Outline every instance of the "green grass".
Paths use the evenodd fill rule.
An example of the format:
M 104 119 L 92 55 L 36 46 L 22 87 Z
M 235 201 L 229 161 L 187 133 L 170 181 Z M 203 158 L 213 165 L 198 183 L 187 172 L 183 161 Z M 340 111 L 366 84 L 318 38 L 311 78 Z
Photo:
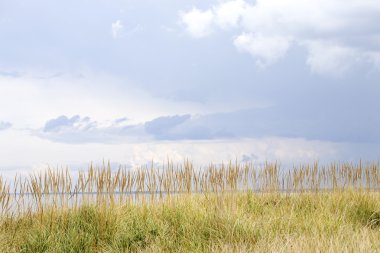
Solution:
M 341 191 L 328 193 L 281 194 L 277 193 L 259 194 L 250 193 L 191 195 L 182 195 L 159 202 L 140 204 L 128 204 L 110 208 L 103 206 L 83 206 L 76 210 L 46 211 L 42 214 L 28 215 L 13 219 L 3 218 L 0 225 L 0 252 L 171 252 L 380 252 L 380 194 L 361 191 Z

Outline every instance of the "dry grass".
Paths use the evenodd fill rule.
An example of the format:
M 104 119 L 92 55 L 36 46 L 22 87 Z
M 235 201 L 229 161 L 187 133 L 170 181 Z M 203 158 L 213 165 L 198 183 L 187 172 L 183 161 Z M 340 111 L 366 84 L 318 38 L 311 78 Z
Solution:
M 4 220 L 0 227 L 0 252 L 7 252 L 380 252 L 380 194 L 354 191 L 327 193 L 302 193 L 288 194 L 280 193 L 236 193 L 193 195 L 186 194 L 157 202 L 141 204 L 133 203 L 113 208 L 94 206 L 83 206 L 76 210 L 68 210 L 55 213 L 52 220 L 50 211 L 41 216 L 34 215 L 13 219 Z
M 113 172 L 109 164 L 99 167 L 89 166 L 88 171 L 72 175 L 66 170 L 55 170 L 51 169 L 24 177 L 17 176 L 9 183 L 0 176 L 0 252 L 253 252 L 363 252 L 378 252 L 380 248 L 380 195 L 377 191 L 380 184 L 379 163 L 332 163 L 327 166 L 316 164 L 295 166 L 288 169 L 282 168 L 276 163 L 267 163 L 261 166 L 255 166 L 251 163 L 243 164 L 233 163 L 209 166 L 205 168 L 194 168 L 193 164 L 187 161 L 180 165 L 168 163 L 162 168 L 146 167 L 133 170 L 121 167 Z
M 356 164 L 340 163 L 333 163 L 327 166 L 322 166 L 317 163 L 295 166 L 289 169 L 282 168 L 276 163 L 266 163 L 261 166 L 255 166 L 251 163 L 242 164 L 234 163 L 215 165 L 195 169 L 192 163 L 187 161 L 179 165 L 168 163 L 162 168 L 148 167 L 133 169 L 121 168 L 113 172 L 109 164 L 97 168 L 91 165 L 87 172 L 79 172 L 75 177 L 67 170 L 51 169 L 33 174 L 28 177 L 21 177 L 16 175 L 13 181 L 8 183 L 0 176 L 0 216 L 14 217 L 34 213 L 43 213 L 45 209 L 78 209 L 83 205 L 94 204 L 111 206 L 131 202 L 157 201 L 179 194 L 215 193 L 245 191 L 264 192 L 305 192 L 338 191 L 346 189 L 370 190 L 378 190 L 380 185 L 379 163 L 361 163 Z

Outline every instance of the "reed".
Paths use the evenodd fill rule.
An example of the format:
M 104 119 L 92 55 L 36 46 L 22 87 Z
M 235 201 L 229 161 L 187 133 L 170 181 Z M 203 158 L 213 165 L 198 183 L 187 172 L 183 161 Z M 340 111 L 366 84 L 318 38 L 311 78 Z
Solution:
M 361 161 L 357 164 L 340 162 L 334 162 L 327 165 L 320 165 L 319 163 L 295 165 L 290 168 L 282 168 L 278 162 L 260 164 L 231 162 L 224 164 L 211 164 L 205 167 L 195 168 L 192 162 L 187 160 L 180 164 L 168 162 L 158 168 L 153 165 L 131 169 L 121 166 L 117 169 L 112 170 L 110 163 L 103 163 L 100 167 L 90 164 L 87 171 L 79 171 L 77 175 L 72 175 L 68 169 L 59 169 L 47 168 L 47 170 L 31 174 L 27 177 L 16 175 L 13 180 L 8 181 L 0 176 L 0 217 L 11 217 L 15 218 L 26 214 L 37 213 L 43 215 L 46 211 L 72 209 L 76 210 L 85 205 L 96 205 L 110 207 L 131 202 L 153 202 L 182 195 L 210 194 L 219 194 L 250 191 L 255 192 L 269 192 L 292 193 L 336 191 L 343 191 L 347 189 L 363 191 L 375 191 L 379 189 L 380 183 L 379 163 Z
M 96 166 L 91 163 L 87 170 L 73 174 L 66 168 L 50 168 L 24 176 L 18 175 L 11 179 L 0 176 L 0 252 L 252 252 L 292 252 L 296 251 L 333 252 L 375 252 L 379 247 L 380 229 L 380 180 L 379 163 L 361 161 L 355 163 L 334 162 L 326 165 L 317 162 L 284 167 L 275 161 L 262 164 L 232 162 L 198 167 L 186 159 L 182 164 L 175 164 L 169 161 L 161 166 L 151 165 L 131 169 L 122 166 L 113 170 L 109 162 Z
M 187 194 L 178 195 L 158 201 L 141 203 L 133 202 L 110 208 L 98 205 L 82 206 L 78 209 L 54 210 L 45 210 L 43 215 L 37 213 L 20 217 L 16 219 L 4 219 L 0 224 L 0 252 L 47 253 L 82 252 L 105 252 L 109 253 L 128 252 L 274 252 L 379 252 L 380 244 L 380 193 L 353 190 L 344 191 L 282 194 L 280 193 L 226 192 L 219 194 Z

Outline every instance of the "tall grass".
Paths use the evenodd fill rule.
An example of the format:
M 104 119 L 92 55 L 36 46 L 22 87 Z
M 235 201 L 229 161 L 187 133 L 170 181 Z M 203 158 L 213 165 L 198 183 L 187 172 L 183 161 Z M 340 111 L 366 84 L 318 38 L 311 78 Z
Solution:
M 150 166 L 133 169 L 122 167 L 112 171 L 110 164 L 104 164 L 98 167 L 90 165 L 87 171 L 81 171 L 76 175 L 72 175 L 68 169 L 55 169 L 49 168 L 44 171 L 37 172 L 26 177 L 16 175 L 13 180 L 8 182 L 0 176 L 0 217 L 16 217 L 38 213 L 42 215 L 48 210 L 77 209 L 84 205 L 94 204 L 110 207 L 129 202 L 153 202 L 185 194 L 189 195 L 213 193 L 218 194 L 249 191 L 256 192 L 281 192 L 285 193 L 304 192 L 339 191 L 351 189 L 371 191 L 379 189 L 380 183 L 379 163 L 360 162 L 356 164 L 350 163 L 332 163 L 328 165 L 321 165 L 316 162 L 312 164 L 295 165 L 291 168 L 281 168 L 278 163 L 266 163 L 260 166 L 249 163 L 241 163 L 233 162 L 217 165 L 212 164 L 203 168 L 195 168 L 191 162 L 186 161 L 182 164 L 174 164 L 169 162 L 161 167 Z
M 380 252 L 380 194 L 376 192 L 363 192 L 347 190 L 342 192 L 287 194 L 271 193 L 257 194 L 253 192 L 197 195 L 184 194 L 179 198 L 167 198 L 157 202 L 133 203 L 107 208 L 100 206 L 83 206 L 75 210 L 69 209 L 57 212 L 52 216 L 52 211 L 45 211 L 43 215 L 37 214 L 19 217 L 18 219 L 4 219 L 0 224 L 0 252 L 50 253 L 69 252 L 218 252 Z
M 24 176 L 16 176 L 10 181 L 0 176 L 0 252 L 253 252 L 380 252 L 380 192 L 380 175 L 378 163 L 332 163 L 324 166 L 319 163 L 296 165 L 291 168 L 283 168 L 277 163 L 266 163 L 259 166 L 252 163 L 230 163 L 197 168 L 188 160 L 181 164 L 167 163 L 161 167 L 149 166 L 132 169 L 123 167 L 113 170 L 109 163 L 97 167 L 90 165 L 87 171 L 81 171 L 74 175 L 67 169 L 49 169 Z

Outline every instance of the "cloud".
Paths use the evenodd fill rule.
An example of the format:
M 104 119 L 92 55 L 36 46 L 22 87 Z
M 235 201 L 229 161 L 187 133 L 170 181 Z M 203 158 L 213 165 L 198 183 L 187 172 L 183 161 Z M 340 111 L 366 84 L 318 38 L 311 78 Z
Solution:
M 129 121 L 135 123 L 144 122 L 165 115 L 172 115 L 190 113 L 195 113 L 205 110 L 206 106 L 199 106 L 199 103 L 184 101 L 176 101 L 161 97 L 150 93 L 151 91 L 146 87 L 142 87 L 137 83 L 107 74 L 99 73 L 95 74 L 91 71 L 86 71 L 80 72 L 76 75 L 70 73 L 66 73 L 53 79 L 39 78 L 42 76 L 50 76 L 56 72 L 36 72 L 25 72 L 27 76 L 17 78 L 0 76 L 0 118 L 4 119 L 19 127 L 34 128 L 38 128 L 45 124 L 46 120 L 61 115 L 65 115 L 69 116 L 76 115 L 88 116 L 102 122 L 111 119 L 116 119 L 128 114 Z
M 341 76 L 349 70 L 354 65 L 359 63 L 364 60 L 362 54 L 356 49 L 322 41 L 312 41 L 305 44 L 309 52 L 306 63 L 308 64 L 312 72 L 324 75 L 335 76 Z
M 48 120 L 43 127 L 35 131 L 34 134 L 41 138 L 48 139 L 55 142 L 78 144 L 83 143 L 115 143 L 138 142 L 145 142 L 155 140 L 206 140 L 230 137 L 233 136 L 218 128 L 212 129 L 214 122 L 207 122 L 207 116 L 193 116 L 189 114 L 177 115 L 159 117 L 141 124 L 132 124 L 125 118 L 118 119 L 100 122 L 95 121 L 88 117 L 82 117 L 78 115 L 70 117 L 63 115 L 53 119 Z M 205 121 L 201 120 L 204 117 Z
M 43 132 L 60 132 L 68 130 L 74 130 L 87 131 L 96 126 L 96 122 L 91 122 L 89 118 L 87 117 L 82 119 L 79 115 L 74 116 L 70 118 L 67 118 L 67 117 L 63 115 L 55 119 L 52 119 L 47 122 L 44 127 Z
M 173 129 L 177 126 L 185 123 L 189 120 L 191 116 L 189 115 L 176 115 L 174 116 L 159 117 L 151 121 L 146 122 L 144 125 L 145 129 L 148 134 L 152 134 L 154 136 L 159 139 L 163 139 L 170 138 Z
M 43 127 L 35 132 L 37 136 L 57 142 L 68 143 L 117 143 L 142 141 L 144 142 L 154 140 L 185 140 L 212 139 L 215 137 L 221 137 L 222 135 L 209 130 L 207 125 L 194 125 L 191 115 L 187 114 L 185 115 L 178 115 L 159 117 L 141 124 L 132 124 L 125 118 L 117 119 L 109 121 L 98 122 L 93 120 L 89 117 L 82 117 L 78 115 L 70 117 L 63 115 L 53 119 L 48 120 Z
M 122 20 L 118 20 L 114 22 L 113 22 L 111 26 L 111 30 L 113 38 L 116 39 L 120 37 L 124 29 L 124 27 L 121 21 Z
M 207 118 L 208 115 L 198 115 L 192 116 L 188 114 L 186 115 L 178 115 L 165 117 L 161 117 L 148 122 L 144 124 L 146 132 L 151 135 L 156 139 L 161 140 L 206 140 L 222 138 L 229 138 L 233 137 L 233 134 L 225 131 L 223 129 L 215 128 L 206 120 L 204 121 L 201 119 Z
M 346 100 L 342 98 L 337 105 L 334 98 L 330 102 L 326 96 L 325 104 L 330 106 L 328 110 L 321 111 L 318 96 L 314 100 L 310 98 L 303 106 L 291 104 L 284 104 L 263 108 L 256 108 L 227 112 L 213 113 L 198 115 L 185 114 L 159 117 L 142 123 L 132 123 L 125 118 L 111 120 L 99 122 L 87 117 L 82 117 L 78 115 L 71 117 L 61 116 L 46 122 L 45 126 L 38 130 L 37 136 L 59 142 L 72 143 L 104 143 L 145 142 L 156 140 L 210 140 L 278 137 L 279 138 L 297 138 L 335 142 L 368 143 L 380 143 L 380 119 L 368 107 L 374 106 L 370 103 L 354 104 L 351 99 Z
M 185 24 L 187 32 L 192 36 L 196 38 L 201 38 L 206 36 L 210 34 L 212 30 L 212 25 L 214 17 L 212 10 L 202 11 L 196 8 L 193 8 L 193 9 L 187 12 L 180 12 L 180 18 L 183 24 Z
M 256 63 L 261 67 L 276 63 L 292 46 L 305 48 L 307 52 L 305 63 L 309 66 L 311 71 L 323 75 L 332 75 L 339 76 L 348 72 L 355 66 L 370 64 L 378 68 L 378 54 L 380 50 L 379 38 L 380 32 L 377 25 L 380 21 L 380 2 L 375 0 L 348 0 L 343 2 L 339 0 L 259 0 L 252 2 L 241 0 L 232 0 L 220 2 L 206 10 L 194 8 L 187 12 L 182 12 L 182 17 L 191 17 L 207 13 L 207 22 L 196 22 L 196 26 L 190 21 L 197 18 L 189 18 L 190 22 L 184 22 L 186 29 L 194 36 L 198 33 L 191 31 L 210 31 L 211 27 L 222 30 L 235 28 L 236 33 L 234 41 L 234 45 L 239 51 L 248 53 L 256 59 Z M 204 37 L 210 34 L 209 32 L 201 32 L 198 37 Z
M 245 1 L 241 0 L 236 0 L 232 1 L 224 2 L 217 6 L 213 8 L 213 10 L 215 14 L 215 20 L 214 20 L 217 25 L 224 29 L 235 28 L 239 25 L 240 20 L 246 9 L 248 5 Z
M 264 67 L 271 64 L 275 62 L 284 56 L 288 50 L 290 45 L 291 39 L 285 37 L 279 36 L 267 36 L 259 34 L 253 34 L 243 33 L 234 39 L 234 44 L 237 49 L 242 52 L 247 52 L 257 59 L 256 64 L 261 67 Z
M 56 142 L 71 143 L 107 143 L 122 142 L 128 140 L 136 140 L 146 137 L 141 125 L 136 124 L 130 124 L 126 118 L 121 118 L 109 121 L 99 122 L 93 120 L 89 117 L 82 117 L 78 115 L 70 117 L 63 115 L 47 121 L 44 127 L 36 132 L 36 135 L 43 138 L 49 139 Z
M 307 105 L 295 107 L 287 104 L 264 108 L 248 109 L 229 112 L 213 113 L 201 115 L 164 117 L 145 123 L 145 126 L 149 125 L 151 129 L 147 132 L 156 139 L 163 140 L 205 140 L 228 139 L 257 138 L 279 137 L 284 138 L 301 138 L 311 140 L 318 140 L 335 142 L 368 143 L 380 143 L 380 120 L 370 113 L 363 113 L 365 107 L 361 108 L 348 106 L 342 100 L 341 105 L 335 105 L 335 107 L 320 113 L 317 104 L 310 106 Z M 341 113 L 345 109 L 348 113 Z M 156 125 L 152 128 L 152 121 Z M 312 99 L 309 103 L 315 103 Z M 287 113 L 292 110 L 291 114 Z M 359 122 L 367 122 L 364 124 Z
M 0 131 L 5 130 L 6 130 L 12 127 L 12 124 L 10 122 L 0 121 Z
M 169 159 L 175 162 L 182 162 L 187 158 L 194 161 L 196 165 L 204 166 L 212 162 L 215 163 L 228 162 L 235 159 L 260 163 L 267 161 L 280 161 L 282 165 L 287 164 L 291 166 L 293 161 L 302 162 L 309 162 L 315 160 L 326 161 L 339 159 L 346 160 L 357 158 L 377 160 L 379 150 L 378 146 L 343 144 L 291 138 L 261 138 L 218 140 L 188 140 L 137 142 L 128 142 L 107 144 L 101 143 L 92 144 L 80 143 L 73 145 L 69 143 L 49 142 L 43 139 L 32 136 L 21 130 L 12 130 L 0 135 L 0 146 L 1 168 L 9 166 L 20 169 L 20 173 L 28 174 L 32 166 L 38 169 L 45 168 L 49 165 L 54 167 L 69 165 L 69 169 L 86 169 L 90 161 L 99 166 L 103 160 L 127 164 L 134 168 L 148 163 L 152 161 L 161 164 Z

